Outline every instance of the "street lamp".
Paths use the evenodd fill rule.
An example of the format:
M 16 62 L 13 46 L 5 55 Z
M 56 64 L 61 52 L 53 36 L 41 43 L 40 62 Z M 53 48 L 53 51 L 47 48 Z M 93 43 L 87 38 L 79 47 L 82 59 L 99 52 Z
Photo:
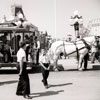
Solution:
M 80 25 L 83 25 L 83 20 L 82 16 L 79 15 L 78 11 L 74 11 L 74 16 L 71 16 L 70 20 L 71 24 L 71 26 L 74 26 L 75 34 L 76 38 L 79 38 L 80 37 L 79 33 L 79 29 Z

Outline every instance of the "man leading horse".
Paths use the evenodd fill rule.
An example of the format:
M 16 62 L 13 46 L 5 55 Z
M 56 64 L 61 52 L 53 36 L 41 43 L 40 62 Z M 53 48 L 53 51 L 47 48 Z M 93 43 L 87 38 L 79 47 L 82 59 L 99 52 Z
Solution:
M 75 57 L 76 55 L 78 59 L 78 67 L 77 68 L 80 72 L 80 70 L 84 70 L 85 69 L 86 71 L 87 68 L 88 54 L 91 46 L 95 44 L 93 43 L 96 42 L 95 36 L 88 36 L 90 37 L 86 37 L 77 41 L 73 43 L 73 42 L 58 41 L 57 41 L 52 44 L 50 49 L 49 49 L 48 53 L 51 59 L 51 63 L 55 64 L 54 65 L 54 69 L 57 70 L 58 68 L 57 64 L 59 56 L 59 54 L 63 52 L 63 53 L 67 54 L 67 56 L 72 54 L 75 53 L 76 53 Z M 84 68 L 82 68 L 82 64 L 84 61 Z

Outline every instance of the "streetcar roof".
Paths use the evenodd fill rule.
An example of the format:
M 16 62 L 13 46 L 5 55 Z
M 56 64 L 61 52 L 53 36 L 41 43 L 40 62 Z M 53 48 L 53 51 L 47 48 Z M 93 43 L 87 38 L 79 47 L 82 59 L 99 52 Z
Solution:
M 0 33 L 14 33 L 12 32 L 19 33 L 31 33 L 35 31 L 38 31 L 38 28 L 32 24 L 31 23 L 30 27 L 26 28 L 20 28 L 16 26 L 8 26 L 12 24 L 13 25 L 15 23 L 7 22 L 3 22 L 5 23 L 0 23 Z
M 0 33 L 14 33 L 12 32 L 20 33 L 33 32 L 35 31 L 32 31 L 26 28 L 22 28 L 10 27 L 0 27 Z

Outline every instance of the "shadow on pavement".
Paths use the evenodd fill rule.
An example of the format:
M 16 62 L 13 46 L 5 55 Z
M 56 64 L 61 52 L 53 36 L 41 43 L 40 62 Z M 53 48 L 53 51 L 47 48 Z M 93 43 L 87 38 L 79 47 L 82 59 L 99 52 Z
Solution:
M 11 84 L 18 82 L 18 80 L 10 80 L 12 81 L 8 81 L 0 82 L 0 86 L 4 85 Z
M 67 70 L 63 70 L 66 71 L 78 71 L 78 69 L 65 69 Z
M 58 91 L 48 91 L 44 92 L 34 93 L 31 94 L 32 98 L 40 97 L 45 96 L 57 95 L 58 94 L 61 92 L 64 92 L 64 90 L 60 90 Z M 34 95 L 36 96 L 33 96 Z
M 50 87 L 55 87 L 68 85 L 72 85 L 74 83 L 67 83 L 65 84 L 60 84 L 54 85 L 50 85 Z

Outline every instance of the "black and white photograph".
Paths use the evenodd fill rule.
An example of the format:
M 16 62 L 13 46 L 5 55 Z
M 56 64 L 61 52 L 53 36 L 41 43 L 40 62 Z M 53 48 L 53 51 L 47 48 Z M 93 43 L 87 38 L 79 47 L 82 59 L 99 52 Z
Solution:
M 100 0 L 0 0 L 0 100 L 25 100 L 29 99 L 34 100 L 100 100 L 100 12 Z

